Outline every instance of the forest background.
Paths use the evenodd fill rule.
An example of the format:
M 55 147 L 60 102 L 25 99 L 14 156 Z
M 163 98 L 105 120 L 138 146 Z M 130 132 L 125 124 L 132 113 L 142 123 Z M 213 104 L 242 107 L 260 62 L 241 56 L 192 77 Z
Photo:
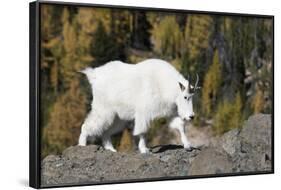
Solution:
M 120 9 L 114 8 L 101 8 L 48 5 L 41 5 L 41 61 L 40 65 L 41 81 L 40 85 L 41 95 L 40 119 L 42 130 L 42 158 L 49 154 L 58 154 L 68 146 L 77 144 L 81 126 L 89 110 L 92 97 L 89 85 L 85 77 L 77 71 L 89 66 L 97 67 L 111 60 L 119 60 L 133 64 L 149 58 L 159 58 L 168 61 L 186 77 L 198 73 L 200 80 L 198 85 L 202 87 L 193 100 L 196 117 L 192 124 L 194 127 L 201 128 L 210 125 L 214 136 L 218 136 L 231 129 L 241 127 L 243 121 L 253 114 L 258 113 L 272 113 L 272 105 L 273 23 L 271 18 L 240 16 L 225 16 L 219 15 L 178 13 Z M 115 136 L 114 143 L 120 151 L 133 149 L 134 143 L 128 129 L 121 134 Z M 164 117 L 153 122 L 148 135 L 149 144 L 157 144 L 154 138 L 156 131 L 162 130 L 164 137 L 166 121 Z

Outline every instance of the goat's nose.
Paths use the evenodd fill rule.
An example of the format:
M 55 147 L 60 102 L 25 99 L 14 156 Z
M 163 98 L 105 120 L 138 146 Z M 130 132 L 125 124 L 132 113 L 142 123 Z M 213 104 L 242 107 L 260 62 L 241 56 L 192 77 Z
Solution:
M 192 116 L 189 116 L 190 120 L 193 120 L 194 118 L 193 114 Z

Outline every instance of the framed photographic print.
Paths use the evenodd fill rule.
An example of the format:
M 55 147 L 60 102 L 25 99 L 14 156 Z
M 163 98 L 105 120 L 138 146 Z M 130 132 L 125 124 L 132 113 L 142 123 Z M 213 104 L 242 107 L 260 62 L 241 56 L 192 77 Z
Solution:
M 30 187 L 40 188 L 147 181 L 184 179 L 274 173 L 274 168 L 274 49 L 274 17 L 270 15 L 261 15 L 150 8 L 102 5 L 59 2 L 38 1 L 30 3 Z

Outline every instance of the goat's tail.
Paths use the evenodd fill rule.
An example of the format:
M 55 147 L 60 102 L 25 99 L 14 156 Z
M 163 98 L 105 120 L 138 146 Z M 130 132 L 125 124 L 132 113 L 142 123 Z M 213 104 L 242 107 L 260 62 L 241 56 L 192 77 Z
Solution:
M 90 83 L 92 84 L 96 77 L 95 74 L 95 69 L 88 67 L 78 72 L 85 74 L 87 77 Z

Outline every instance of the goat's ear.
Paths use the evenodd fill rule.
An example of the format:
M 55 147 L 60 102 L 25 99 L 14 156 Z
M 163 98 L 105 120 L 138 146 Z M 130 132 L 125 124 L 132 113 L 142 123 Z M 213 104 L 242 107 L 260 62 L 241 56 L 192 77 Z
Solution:
M 182 83 L 178 82 L 181 90 L 182 91 L 186 90 L 185 89 L 185 87 Z

